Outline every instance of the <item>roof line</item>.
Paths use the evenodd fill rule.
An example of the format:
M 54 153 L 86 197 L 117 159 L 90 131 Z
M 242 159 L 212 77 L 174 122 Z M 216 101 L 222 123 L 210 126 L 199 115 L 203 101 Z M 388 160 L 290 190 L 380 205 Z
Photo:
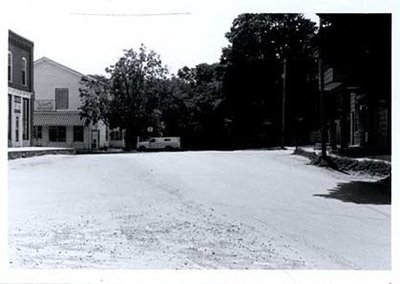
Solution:
M 47 62 L 63 69 L 81 77 L 88 77 L 97 81 L 95 78 L 89 76 L 75 70 L 57 62 L 47 57 L 44 56 L 34 61 L 34 66 L 43 62 Z
M 57 110 L 34 110 L 35 113 L 46 114 L 53 115 L 60 114 L 75 115 L 80 113 L 80 111 L 78 110 L 63 110 L 65 111 Z
M 21 35 L 17 33 L 12 30 L 9 29 L 8 32 L 9 30 L 9 35 L 15 36 L 18 37 L 23 40 L 27 42 L 33 46 L 34 46 L 34 42 L 33 41 L 26 38 L 27 37 L 21 36 Z

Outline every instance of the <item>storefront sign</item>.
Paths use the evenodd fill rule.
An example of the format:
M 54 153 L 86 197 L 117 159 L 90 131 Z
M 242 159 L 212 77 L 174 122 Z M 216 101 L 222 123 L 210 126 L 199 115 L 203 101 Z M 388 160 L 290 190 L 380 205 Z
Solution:
M 14 112 L 17 113 L 21 113 L 22 104 L 21 103 L 22 99 L 21 101 L 21 97 L 15 96 L 14 97 Z
M 51 111 L 55 109 L 54 106 L 54 101 L 52 100 L 35 100 L 35 110 L 42 111 Z

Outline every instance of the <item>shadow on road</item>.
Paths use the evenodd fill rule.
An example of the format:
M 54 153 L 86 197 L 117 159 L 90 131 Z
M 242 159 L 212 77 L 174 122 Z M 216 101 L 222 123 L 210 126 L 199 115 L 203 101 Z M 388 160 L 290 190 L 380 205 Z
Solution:
M 314 194 L 314 196 L 338 199 L 344 202 L 351 202 L 359 204 L 391 204 L 391 178 L 389 177 L 385 179 L 375 182 L 368 182 L 356 181 L 348 183 L 339 183 L 337 187 L 329 190 L 329 193 L 325 194 Z

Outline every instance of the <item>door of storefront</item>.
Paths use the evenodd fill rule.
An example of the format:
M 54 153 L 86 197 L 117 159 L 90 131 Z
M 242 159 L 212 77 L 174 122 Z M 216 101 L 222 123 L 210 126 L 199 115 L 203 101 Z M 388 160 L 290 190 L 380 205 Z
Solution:
M 12 146 L 15 147 L 20 147 L 23 145 L 22 136 L 22 125 L 23 127 L 21 111 L 22 113 L 22 101 L 21 97 L 15 96 L 14 95 L 13 114 L 14 117 L 13 122 L 13 128 L 14 136 L 12 140 Z
M 20 113 L 16 113 L 15 116 L 15 141 L 13 146 L 16 147 L 21 147 L 22 145 L 22 134 L 21 115 Z
M 99 130 L 91 130 L 91 149 L 94 150 L 95 150 L 99 148 L 99 144 L 100 132 Z

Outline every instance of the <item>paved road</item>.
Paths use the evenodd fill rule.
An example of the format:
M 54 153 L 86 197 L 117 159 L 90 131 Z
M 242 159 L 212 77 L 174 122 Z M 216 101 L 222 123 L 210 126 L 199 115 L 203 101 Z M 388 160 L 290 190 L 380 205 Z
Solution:
M 38 268 L 159 268 L 182 269 L 188 268 L 271 269 L 390 269 L 390 206 L 372 200 L 351 202 L 330 190 L 370 184 L 366 177 L 349 176 L 308 165 L 306 158 L 290 155 L 290 151 L 239 151 L 235 152 L 189 152 L 67 156 L 48 156 L 9 161 L 10 259 L 11 267 Z

